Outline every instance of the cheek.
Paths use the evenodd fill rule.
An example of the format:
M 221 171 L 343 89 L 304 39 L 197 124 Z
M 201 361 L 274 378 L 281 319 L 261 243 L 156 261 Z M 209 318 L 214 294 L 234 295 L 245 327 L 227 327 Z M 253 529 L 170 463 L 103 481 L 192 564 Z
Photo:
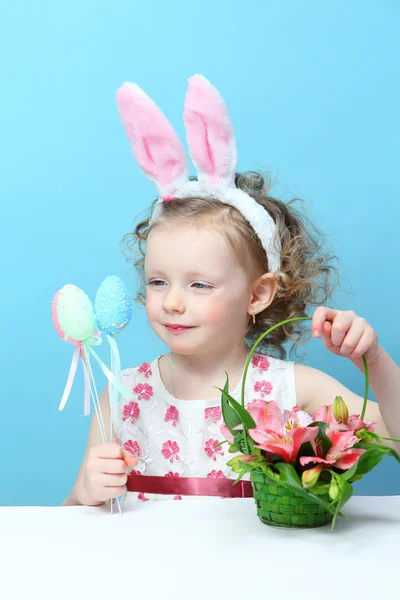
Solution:
M 221 305 L 217 303 L 214 303 L 208 307 L 207 313 L 206 313 L 209 321 L 212 322 L 219 322 L 223 320 L 226 315 L 226 310 L 227 310 L 226 306 Z
M 207 303 L 207 307 L 204 307 L 204 315 L 209 323 L 218 323 L 222 325 L 226 324 L 230 326 L 235 323 L 245 315 L 246 309 L 242 307 L 242 303 L 235 298 L 230 301 L 226 301 L 226 294 L 224 297 L 218 298 L 214 298 L 212 302 Z
M 157 296 L 156 298 L 154 294 L 148 293 L 146 295 L 146 302 L 145 307 L 148 319 L 152 320 L 156 314 L 157 313 L 159 312 L 159 301 L 157 301 Z

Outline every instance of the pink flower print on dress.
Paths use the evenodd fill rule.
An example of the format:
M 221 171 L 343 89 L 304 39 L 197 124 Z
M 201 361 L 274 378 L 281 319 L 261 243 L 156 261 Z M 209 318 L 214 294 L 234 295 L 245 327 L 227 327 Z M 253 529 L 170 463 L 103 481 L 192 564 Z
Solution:
M 130 402 L 129 404 L 125 405 L 124 406 L 122 421 L 125 421 L 126 419 L 130 419 L 133 425 L 137 419 L 138 419 L 140 411 L 139 406 L 137 402 Z
M 209 473 L 208 472 L 207 478 L 214 479 L 226 479 L 226 477 L 223 472 L 224 471 L 218 470 L 219 471 L 214 470 Z
M 133 390 L 133 392 L 138 395 L 138 400 L 149 400 L 153 395 L 153 387 L 148 384 L 137 384 Z
M 146 498 L 143 492 L 142 492 L 138 494 L 138 499 L 142 501 L 149 501 L 149 498 Z
M 216 423 L 221 419 L 222 415 L 222 412 L 220 407 L 212 407 L 210 408 L 206 408 L 205 411 L 205 420 L 210 419 L 214 422 L 212 423 Z
M 258 381 L 255 383 L 254 390 L 255 392 L 259 392 L 261 395 L 261 397 L 265 397 L 263 396 L 268 395 L 272 392 L 273 387 L 271 383 L 263 380 L 264 381 Z
M 174 497 L 173 500 L 182 500 L 182 497 L 179 495 L 178 495 Z
M 266 356 L 260 356 L 259 354 L 255 356 L 251 359 L 252 366 L 253 365 L 258 368 L 258 369 L 262 374 L 264 371 L 268 371 L 270 363 L 265 357 Z
M 171 471 L 166 474 L 165 473 L 165 477 L 176 478 L 180 477 L 179 473 L 175 473 Z
M 146 378 L 148 378 L 152 376 L 152 372 L 150 364 L 145 362 L 139 367 L 138 371 L 139 373 L 143 373 Z
M 162 449 L 162 453 L 164 457 L 172 463 L 173 463 L 175 459 L 180 461 L 180 458 L 178 454 L 180 450 L 180 449 L 176 441 L 173 441 L 169 440 L 163 444 Z
M 131 452 L 134 456 L 139 457 L 140 457 L 140 447 L 137 441 L 129 440 L 124 444 L 124 448 L 128 451 Z
M 167 411 L 165 416 L 164 421 L 167 422 L 171 421 L 173 426 L 175 427 L 177 423 L 179 416 L 178 409 L 174 406 L 170 406 Z
M 204 449 L 207 455 L 215 461 L 217 457 L 217 454 L 224 455 L 224 452 L 221 446 L 215 447 L 215 445 L 219 444 L 218 440 L 210 439 L 205 443 L 205 445 Z
M 137 471 L 133 469 L 130 472 L 131 475 L 136 475 L 140 476 L 143 474 L 139 471 Z

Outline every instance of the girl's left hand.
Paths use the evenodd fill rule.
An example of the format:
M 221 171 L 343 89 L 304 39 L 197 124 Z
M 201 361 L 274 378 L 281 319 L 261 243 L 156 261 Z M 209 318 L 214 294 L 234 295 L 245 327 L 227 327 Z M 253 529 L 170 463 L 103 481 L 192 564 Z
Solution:
M 312 320 L 312 332 L 314 337 L 321 336 L 324 346 L 332 353 L 349 358 L 351 361 L 359 363 L 364 354 L 369 365 L 378 359 L 380 348 L 377 335 L 372 327 L 368 324 L 366 320 L 360 317 L 354 311 L 340 311 L 325 307 L 319 307 L 315 310 Z

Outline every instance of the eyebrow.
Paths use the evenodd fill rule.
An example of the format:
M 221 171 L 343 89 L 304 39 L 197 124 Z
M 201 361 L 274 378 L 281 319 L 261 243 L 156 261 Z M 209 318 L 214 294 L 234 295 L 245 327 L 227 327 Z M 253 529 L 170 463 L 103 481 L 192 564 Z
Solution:
M 197 279 L 197 278 L 206 279 L 210 279 L 210 275 L 211 275 L 211 279 L 214 279 L 218 277 L 217 274 L 210 274 L 209 273 L 207 277 L 204 272 L 203 272 L 192 270 L 182 273 L 186 277 L 191 277 Z M 146 270 L 148 271 L 146 272 L 151 272 L 153 271 L 157 272 L 161 274 L 164 274 L 163 269 L 150 268 Z

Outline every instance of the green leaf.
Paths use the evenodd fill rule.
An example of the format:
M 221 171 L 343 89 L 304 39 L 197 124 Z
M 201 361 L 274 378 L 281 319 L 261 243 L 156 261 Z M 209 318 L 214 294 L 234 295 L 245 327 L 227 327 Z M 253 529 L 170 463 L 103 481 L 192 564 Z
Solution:
M 344 505 L 351 497 L 353 493 L 353 489 L 352 485 L 341 476 L 342 475 L 335 474 L 335 478 L 339 486 L 340 491 L 340 495 L 338 500 L 336 504 L 334 515 L 332 522 L 331 531 L 334 529 L 337 517 L 340 513 L 341 515 L 340 510 Z
M 319 432 L 316 439 L 320 441 L 322 445 L 323 456 L 326 456 L 332 445 L 332 441 L 328 438 L 326 434 L 326 430 L 329 426 L 329 424 L 321 421 L 315 421 L 306 427 L 310 427 L 319 426 Z
M 328 495 L 330 484 L 320 484 L 318 483 L 312 487 L 312 490 L 313 494 L 318 495 Z
M 229 387 L 229 378 L 226 372 L 226 382 L 223 390 L 219 390 L 222 392 L 221 405 L 223 417 L 224 422 L 231 434 L 234 435 L 238 432 L 233 429 L 242 422 L 236 413 L 230 406 L 228 400 L 230 397 L 228 393 Z
M 236 479 L 232 485 L 234 485 L 238 483 L 248 471 L 247 470 L 243 470 L 240 474 L 238 478 Z
M 399 443 L 400 443 L 400 439 L 398 438 L 382 437 L 381 439 L 389 441 L 393 441 Z
M 280 482 L 283 486 L 296 492 L 300 495 L 319 504 L 329 511 L 330 513 L 335 514 L 334 510 L 327 502 L 315 495 L 310 491 L 306 490 L 302 485 L 298 475 L 293 466 L 287 463 L 281 462 L 274 465 L 274 467 L 280 472 Z
M 239 421 L 236 425 L 243 424 L 246 429 L 252 429 L 256 428 L 256 424 L 249 412 L 231 396 L 226 391 L 226 385 L 223 390 L 219 388 L 216 388 L 221 392 L 223 397 L 226 401 L 228 405 L 235 413 Z M 233 436 L 234 434 L 237 432 L 233 432 Z M 228 427 L 229 428 L 228 424 L 226 423 Z
M 360 442 L 354 445 L 355 448 L 364 448 L 369 449 L 378 448 L 385 451 L 387 455 L 388 454 L 389 454 L 399 462 L 400 462 L 400 457 L 396 451 L 392 448 L 388 446 L 379 444 L 372 442 Z
M 356 475 L 358 474 L 354 475 L 351 479 L 352 480 L 348 482 L 351 483 L 351 484 L 357 481 L 362 479 L 363 477 L 363 475 Z
M 372 447 L 366 450 L 360 457 L 355 465 L 349 470 L 352 471 L 356 467 L 354 474 L 347 476 L 349 475 L 343 477 L 351 482 L 351 483 L 362 478 L 362 476 L 374 469 L 388 453 L 388 450 L 379 447 L 375 444 L 371 443 Z M 356 476 L 356 479 L 353 477 Z
M 280 474 L 279 473 L 275 473 L 271 467 L 266 463 L 261 463 L 259 466 L 261 467 L 261 471 L 273 482 L 280 484 L 281 484 Z
M 359 459 L 351 468 L 347 470 L 340 474 L 343 479 L 347 481 L 351 479 L 356 473 L 358 467 Z
M 315 453 L 313 448 L 310 442 L 304 442 L 301 446 L 298 453 L 296 460 L 296 464 L 300 467 L 300 458 L 303 456 L 315 456 Z
M 261 454 L 260 450 L 255 448 L 255 441 L 243 430 L 235 431 L 234 440 L 234 444 L 237 448 L 237 452 L 238 451 L 244 454 L 257 454 L 255 453 Z M 247 446 L 245 440 L 245 434 L 247 441 Z

